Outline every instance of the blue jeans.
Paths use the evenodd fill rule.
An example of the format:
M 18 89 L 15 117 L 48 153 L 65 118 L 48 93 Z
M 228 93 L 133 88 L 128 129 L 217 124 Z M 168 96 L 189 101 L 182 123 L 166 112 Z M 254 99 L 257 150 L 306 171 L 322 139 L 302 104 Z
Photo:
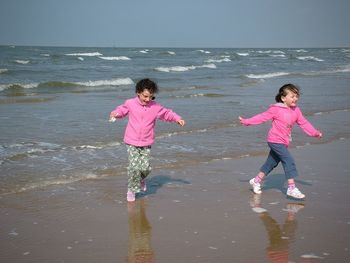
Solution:
M 260 171 L 267 175 L 281 162 L 282 163 L 286 178 L 291 179 L 297 177 L 298 175 L 294 159 L 290 153 L 286 145 L 277 143 L 272 143 L 268 142 L 268 145 L 270 148 L 269 156 L 261 168 Z

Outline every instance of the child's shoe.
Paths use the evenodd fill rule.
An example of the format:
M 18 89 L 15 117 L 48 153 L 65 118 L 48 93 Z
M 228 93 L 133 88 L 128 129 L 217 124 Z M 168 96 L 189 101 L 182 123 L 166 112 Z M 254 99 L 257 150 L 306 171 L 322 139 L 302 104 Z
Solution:
M 141 190 L 144 192 L 148 191 L 147 190 L 146 180 L 144 179 L 142 179 L 141 182 Z
M 134 202 L 135 200 L 135 193 L 129 190 L 128 189 L 127 196 L 127 201 L 130 202 Z
M 249 182 L 250 184 L 253 188 L 253 192 L 256 194 L 260 194 L 262 193 L 261 189 L 261 185 L 260 183 L 256 183 L 255 180 L 255 178 L 252 178 Z
M 305 196 L 302 192 L 301 194 L 300 190 L 296 187 L 292 188 L 288 188 L 287 193 L 286 192 L 287 196 L 297 199 L 304 199 L 305 197 Z

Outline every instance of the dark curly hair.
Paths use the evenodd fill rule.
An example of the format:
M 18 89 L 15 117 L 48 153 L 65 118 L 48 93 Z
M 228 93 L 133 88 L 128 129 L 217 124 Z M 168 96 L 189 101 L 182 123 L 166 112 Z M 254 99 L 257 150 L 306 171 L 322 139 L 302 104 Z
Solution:
M 158 88 L 157 84 L 153 81 L 147 78 L 143 79 L 141 79 L 141 80 L 137 82 L 135 91 L 137 92 L 135 93 L 141 93 L 146 89 L 152 94 L 154 94 L 158 92 Z
M 275 97 L 275 101 L 283 103 L 281 97 L 285 97 L 287 95 L 287 91 L 293 92 L 299 96 L 300 94 L 300 88 L 293 84 L 285 84 L 280 88 L 278 93 Z

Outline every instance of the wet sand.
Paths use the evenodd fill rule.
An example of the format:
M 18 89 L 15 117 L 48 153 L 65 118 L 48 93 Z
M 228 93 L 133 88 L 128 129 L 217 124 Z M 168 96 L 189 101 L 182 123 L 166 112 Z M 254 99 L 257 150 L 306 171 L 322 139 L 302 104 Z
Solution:
M 248 157 L 239 159 L 215 161 L 197 166 L 174 170 L 154 170 L 148 181 L 148 190 L 133 203 L 127 203 L 125 199 L 126 177 L 112 177 L 100 180 L 93 180 L 66 185 L 62 185 L 0 197 L 0 262 L 105 262 L 269 262 L 348 262 L 350 254 L 350 193 L 349 188 L 350 176 L 350 141 L 345 139 L 326 144 L 310 145 L 292 150 L 300 175 L 296 184 L 308 196 L 304 202 L 286 199 L 283 172 L 280 166 L 266 179 L 262 196 L 254 195 L 251 191 L 248 182 L 256 173 L 267 156 Z

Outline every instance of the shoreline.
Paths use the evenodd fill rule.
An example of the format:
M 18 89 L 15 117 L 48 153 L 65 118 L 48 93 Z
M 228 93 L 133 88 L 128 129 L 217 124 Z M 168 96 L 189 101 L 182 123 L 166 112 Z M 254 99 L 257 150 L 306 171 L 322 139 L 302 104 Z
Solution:
M 251 192 L 248 182 L 256 173 L 267 156 L 262 155 L 235 159 L 213 161 L 179 169 L 154 169 L 148 180 L 148 191 L 133 203 L 126 203 L 126 177 L 114 177 L 73 183 L 68 185 L 59 185 L 0 197 L 1 209 L 1 259 L 5 262 L 136 262 L 208 262 L 271 262 L 271 255 L 287 257 L 293 262 L 344 262 L 350 257 L 350 211 L 349 176 L 350 166 L 348 159 L 350 148 L 350 139 L 343 139 L 324 144 L 313 144 L 291 149 L 300 175 L 296 182 L 298 187 L 306 194 L 306 202 L 289 201 L 284 194 L 284 177 L 281 165 L 272 172 L 265 182 L 262 195 L 258 197 Z M 283 227 L 292 229 L 294 233 L 286 234 Z M 272 234 L 267 230 L 274 226 L 277 233 Z M 278 230 L 283 232 L 282 237 L 277 235 Z

